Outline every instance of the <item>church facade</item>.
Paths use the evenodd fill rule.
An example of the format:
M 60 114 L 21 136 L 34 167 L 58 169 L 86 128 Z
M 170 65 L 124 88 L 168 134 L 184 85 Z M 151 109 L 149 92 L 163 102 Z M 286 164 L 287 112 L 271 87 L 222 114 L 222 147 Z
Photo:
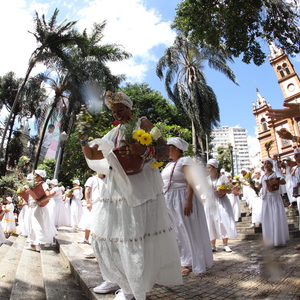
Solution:
M 281 159 L 289 156 L 293 156 L 294 147 L 298 146 L 291 141 L 282 139 L 275 133 L 282 128 L 284 128 L 289 131 L 294 135 L 300 135 L 300 116 L 293 118 L 272 121 L 265 115 L 271 106 L 264 98 L 257 88 L 257 98 L 256 103 L 253 103 L 253 114 L 254 114 L 258 131 L 258 138 L 260 145 L 262 161 L 269 156 L 272 157 L 273 154 L 278 153 Z M 270 63 L 274 70 L 283 94 L 285 102 L 300 103 L 300 83 L 299 78 L 293 66 L 288 57 L 282 50 L 277 48 L 274 44 L 270 44 L 271 53 L 269 57 Z M 266 145 L 266 144 L 272 144 L 271 150 L 267 152 Z

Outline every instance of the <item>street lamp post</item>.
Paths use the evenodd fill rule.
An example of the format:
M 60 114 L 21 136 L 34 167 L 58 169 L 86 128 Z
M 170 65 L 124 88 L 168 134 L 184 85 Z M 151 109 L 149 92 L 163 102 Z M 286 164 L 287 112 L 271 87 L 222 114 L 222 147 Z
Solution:
M 234 176 L 234 168 L 233 153 L 233 146 L 229 146 L 230 154 L 231 158 L 232 172 L 232 179 Z
M 55 170 L 54 175 L 54 179 L 58 179 L 58 175 L 61 161 L 62 151 L 64 143 L 68 138 L 68 136 L 66 132 L 64 131 L 60 134 L 59 141 L 58 152 L 56 160 Z

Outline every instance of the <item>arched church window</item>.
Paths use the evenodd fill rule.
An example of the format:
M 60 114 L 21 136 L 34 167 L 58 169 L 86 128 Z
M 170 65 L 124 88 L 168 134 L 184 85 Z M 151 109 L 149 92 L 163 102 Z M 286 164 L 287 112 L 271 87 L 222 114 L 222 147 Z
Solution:
M 267 131 L 268 129 L 266 120 L 264 118 L 262 119 L 261 120 L 261 127 L 262 131 Z
M 284 71 L 283 70 L 281 66 L 278 66 L 277 69 L 281 76 L 281 77 L 285 77 Z
M 287 64 L 285 64 L 287 63 L 283 64 L 283 67 L 287 75 L 289 75 L 291 73 L 289 69 Z

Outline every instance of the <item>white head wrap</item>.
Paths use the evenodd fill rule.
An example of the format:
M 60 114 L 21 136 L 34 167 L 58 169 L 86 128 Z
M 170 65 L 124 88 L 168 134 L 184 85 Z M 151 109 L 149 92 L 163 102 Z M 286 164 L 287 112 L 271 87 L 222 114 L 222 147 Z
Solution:
M 262 170 L 259 168 L 257 168 L 253 171 L 256 173 L 261 173 Z
M 46 171 L 44 170 L 35 170 L 35 173 L 42 177 L 43 178 L 47 177 L 46 176 Z
M 246 172 L 248 171 L 244 168 L 243 167 L 240 171 L 240 172 L 245 171 Z
M 58 180 L 57 179 L 54 179 L 50 180 L 49 184 L 52 184 L 56 186 L 58 185 Z
M 220 171 L 220 173 L 225 173 L 225 168 L 224 170 L 223 167 Z M 225 175 L 226 175 L 227 174 L 225 174 Z
M 80 181 L 79 180 L 75 180 L 71 183 L 75 184 L 80 185 Z
M 167 145 L 173 145 L 184 152 L 188 150 L 188 148 L 189 144 L 184 140 L 178 137 L 171 137 L 167 139 Z
M 29 173 L 26 177 L 26 178 L 28 181 L 32 181 L 34 178 L 34 174 L 33 173 Z
M 268 161 L 272 164 L 272 168 L 274 165 L 273 164 L 273 160 L 271 158 L 267 158 L 263 161 L 266 162 L 264 161 Z
M 11 202 L 12 202 L 12 198 L 10 197 L 6 197 L 6 200 L 10 201 Z
M 218 161 L 215 159 L 209 159 L 207 163 L 208 164 L 216 168 L 218 168 Z
M 105 97 L 105 103 L 110 110 L 112 106 L 112 105 L 121 103 L 128 107 L 128 108 L 132 109 L 133 103 L 131 99 L 125 94 L 121 92 L 117 93 L 112 93 L 111 91 L 107 91 Z

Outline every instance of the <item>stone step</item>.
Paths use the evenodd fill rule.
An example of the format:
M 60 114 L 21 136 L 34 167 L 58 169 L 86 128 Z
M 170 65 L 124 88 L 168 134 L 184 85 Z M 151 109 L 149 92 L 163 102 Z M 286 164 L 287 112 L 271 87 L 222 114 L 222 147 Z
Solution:
M 23 247 L 21 257 L 17 269 L 14 280 L 13 287 L 11 294 L 10 300 L 26 299 L 37 300 L 42 300 L 46 299 L 43 282 L 42 266 L 41 265 L 40 252 L 36 251 L 28 250 Z
M 92 288 L 98 285 L 103 281 L 97 261 L 94 259 L 88 259 L 84 257 L 83 252 L 87 250 L 93 248 L 89 245 L 83 244 L 79 244 L 74 241 L 82 239 L 82 232 L 80 235 L 75 232 L 65 230 L 64 232 L 60 231 L 56 238 L 56 242 L 59 248 L 59 251 L 64 263 L 73 275 L 76 281 L 80 286 L 84 293 L 91 300 L 107 299 L 106 300 L 114 299 L 115 296 L 112 294 L 103 295 L 99 294 L 95 294 L 92 290 Z
M 62 260 L 60 256 L 56 247 L 49 248 L 45 248 L 40 252 L 41 256 L 42 270 L 44 286 L 46 298 L 48 300 L 66 299 L 79 300 L 84 300 L 88 299 L 81 290 L 80 286 L 76 283 L 74 278 L 65 264 Z
M 11 292 L 13 287 L 14 280 L 18 265 L 26 240 L 26 238 L 20 236 L 15 239 L 13 244 L 11 246 L 3 244 L 0 248 L 5 247 L 9 247 L 9 249 L 5 249 L 6 253 L 2 259 L 0 263 L 0 300 L 6 300 L 10 299 Z M 9 241 L 13 241 L 10 238 Z
M 19 236 L 15 235 L 13 235 L 8 238 L 6 243 L 2 244 L 0 247 L 0 263 L 4 257 L 9 250 L 11 246 L 12 246 L 14 242 L 17 238 Z

